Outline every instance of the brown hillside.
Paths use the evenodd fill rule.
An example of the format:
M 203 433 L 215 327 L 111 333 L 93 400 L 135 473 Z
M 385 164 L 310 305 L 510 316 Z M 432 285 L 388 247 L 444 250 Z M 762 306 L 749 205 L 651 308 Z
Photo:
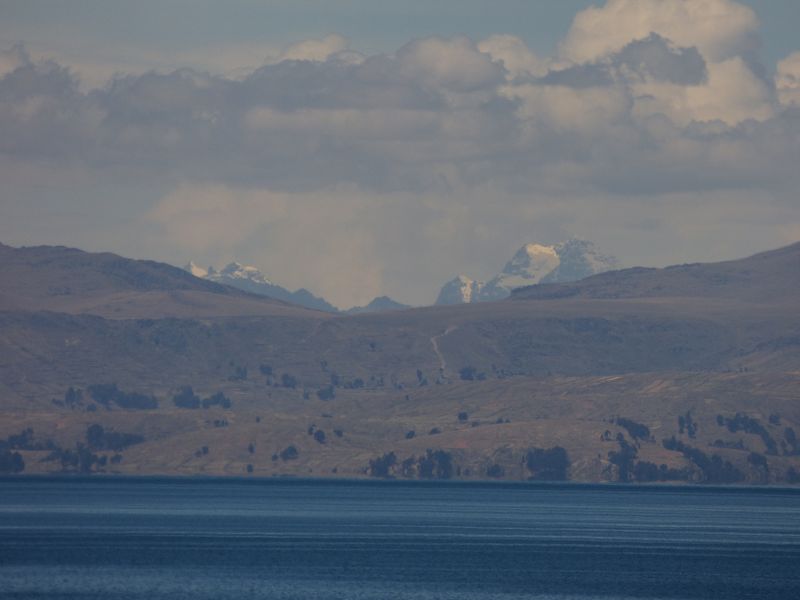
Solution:
M 518 289 L 513 292 L 513 299 L 542 299 L 573 298 L 602 299 L 633 298 L 714 298 L 753 303 L 800 303 L 800 242 L 789 246 L 742 259 L 716 263 L 675 265 L 661 269 L 635 268 L 598 274 L 578 282 L 563 284 L 543 284 Z
M 538 476 L 526 463 L 529 449 L 565 448 L 569 460 L 568 477 L 582 481 L 664 481 L 792 483 L 800 470 L 800 412 L 800 314 L 792 295 L 797 283 L 797 245 L 740 261 L 604 274 L 575 284 L 530 287 L 506 301 L 345 316 L 308 311 L 199 280 L 169 266 L 59 248 L 3 249 L 3 302 L 0 318 L 0 440 L 25 454 L 26 472 L 76 471 L 133 473 L 228 474 L 289 475 L 429 477 L 434 464 L 436 477 L 523 479 Z M 92 425 L 135 436 L 135 442 L 118 449 L 95 445 L 89 463 L 74 463 Z M 175 404 L 191 385 L 195 408 Z M 220 392 L 229 403 L 202 405 Z M 12 437 L 31 427 L 33 440 Z M 640 425 L 650 433 L 634 435 Z
M 181 269 L 159 262 L 124 258 L 110 253 L 90 253 L 71 248 L 48 246 L 15 248 L 0 244 L 0 310 L 51 311 L 78 314 L 93 314 L 113 318 L 141 318 L 222 316 L 315 314 L 280 301 L 251 294 L 223 285 L 197 278 Z

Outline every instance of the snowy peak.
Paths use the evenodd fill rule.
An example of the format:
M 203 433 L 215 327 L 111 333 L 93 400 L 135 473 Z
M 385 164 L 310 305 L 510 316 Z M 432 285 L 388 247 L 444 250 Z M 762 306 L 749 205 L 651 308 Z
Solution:
M 601 272 L 618 269 L 620 265 L 619 261 L 613 256 L 601 254 L 591 242 L 574 238 L 556 245 L 555 248 L 560 260 L 559 264 L 556 268 L 541 279 L 541 283 L 562 283 L 576 281 Z
M 505 297 L 510 290 L 519 287 L 537 283 L 554 270 L 560 266 L 560 257 L 556 246 L 548 246 L 532 243 L 523 245 L 505 266 L 501 274 L 497 276 L 489 282 L 487 293 L 491 291 L 492 299 L 499 297 Z M 495 289 L 500 287 L 502 291 Z
M 256 267 L 244 265 L 237 262 L 231 262 L 223 268 L 217 274 L 213 269 L 209 268 L 210 276 L 219 279 L 223 278 L 247 280 L 262 284 L 272 285 L 272 282 L 263 275 Z
M 444 284 L 436 301 L 436 305 L 444 305 L 468 303 L 475 301 L 474 299 L 480 292 L 484 284 L 473 280 L 463 275 L 460 275 Z
M 244 265 L 238 262 L 232 262 L 218 271 L 211 267 L 204 269 L 200 268 L 194 262 L 190 262 L 183 268 L 197 277 L 238 288 L 248 292 L 273 298 L 308 308 L 329 312 L 338 312 L 338 309 L 323 299 L 314 295 L 307 290 L 301 289 L 293 292 L 273 283 L 256 267 Z
M 514 255 L 500 273 L 485 283 L 461 276 L 447 282 L 442 288 L 435 304 L 455 304 L 498 300 L 508 297 L 512 289 L 542 283 L 561 283 L 579 280 L 594 274 L 619 268 L 619 263 L 616 258 L 600 253 L 591 242 L 574 238 L 554 245 L 545 245 L 533 243 L 524 244 Z
M 209 269 L 204 269 L 192 261 L 189 261 L 183 268 L 194 276 L 200 278 L 207 278 L 209 271 Z

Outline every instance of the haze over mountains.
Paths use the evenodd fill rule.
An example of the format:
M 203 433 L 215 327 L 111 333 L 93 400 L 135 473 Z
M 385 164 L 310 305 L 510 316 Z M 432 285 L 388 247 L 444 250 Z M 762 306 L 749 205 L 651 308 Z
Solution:
M 486 282 L 479 281 L 460 275 L 443 285 L 436 299 L 435 305 L 444 305 L 491 301 L 508 297 L 513 289 L 540 283 L 569 282 L 576 281 L 597 273 L 619 268 L 620 262 L 614 257 L 601 254 L 591 242 L 573 238 L 554 245 L 545 245 L 529 243 L 520 248 L 506 264 L 501 273 Z M 256 267 L 233 262 L 218 270 L 211 266 L 204 268 L 190 261 L 183 269 L 197 277 L 230 286 L 249 292 L 281 300 L 307 308 L 336 313 L 340 310 L 321 297 L 316 296 L 304 288 L 291 291 L 273 282 Z M 411 308 L 386 296 L 380 296 L 363 306 L 358 306 L 342 311 L 349 314 Z
M 0 415 L 0 463 L 18 454 L 26 473 L 73 472 L 335 476 L 352 477 L 558 479 L 585 481 L 647 481 L 795 483 L 800 480 L 800 273 L 800 243 L 735 261 L 654 269 L 634 268 L 598 274 L 574 283 L 542 283 L 515 291 L 508 300 L 347 315 L 307 309 L 196 277 L 177 267 L 60 247 L 0 248 Z

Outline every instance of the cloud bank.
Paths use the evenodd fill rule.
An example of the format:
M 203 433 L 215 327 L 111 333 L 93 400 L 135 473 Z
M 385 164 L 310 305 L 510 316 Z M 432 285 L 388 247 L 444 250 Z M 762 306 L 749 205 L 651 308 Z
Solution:
M 553 242 L 569 234 L 587 237 L 630 263 L 662 264 L 695 258 L 716 259 L 775 246 L 800 239 L 800 174 L 800 51 L 770 68 L 758 61 L 758 20 L 752 10 L 729 0 L 614 0 L 578 13 L 555 56 L 536 57 L 520 38 L 499 34 L 483 40 L 433 37 L 411 41 L 392 54 L 362 55 L 339 35 L 296 43 L 248 73 L 234 77 L 188 69 L 115 76 L 104 85 L 85 91 L 74 73 L 57 59 L 33 60 L 21 44 L 0 52 L 0 175 L 8 183 L 0 193 L 3 242 L 63 241 L 88 248 L 115 239 L 114 250 L 178 263 L 189 258 L 216 263 L 233 258 L 254 262 L 282 285 L 308 287 L 342 306 L 364 303 L 384 292 L 410 303 L 432 302 L 440 282 L 460 271 L 493 273 L 521 243 L 531 241 Z M 60 240 L 37 239 L 46 227 L 38 219 L 64 223 Z M 86 223 L 76 225 L 74 197 L 92 197 L 80 204 Z

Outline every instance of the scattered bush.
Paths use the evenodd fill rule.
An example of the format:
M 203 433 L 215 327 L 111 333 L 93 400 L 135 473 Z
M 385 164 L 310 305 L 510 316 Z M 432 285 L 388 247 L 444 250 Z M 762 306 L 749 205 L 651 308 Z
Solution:
M 670 468 L 665 464 L 657 465 L 653 463 L 645 461 L 638 461 L 633 468 L 633 477 L 635 481 L 642 482 L 671 481 L 686 481 L 689 477 L 689 473 L 684 469 L 678 469 Z
M 279 456 L 284 461 L 293 460 L 298 458 L 299 454 L 298 450 L 292 444 L 282 451 Z
M 438 450 L 435 451 L 428 449 L 425 456 L 419 458 L 417 467 L 418 473 L 418 477 L 424 479 L 451 479 L 454 470 L 452 456 L 449 452 Z
M 172 400 L 174 405 L 179 408 L 192 409 L 198 409 L 201 405 L 201 399 L 193 391 L 192 386 L 183 386 L 178 393 L 173 396 Z
M 620 447 L 620 451 L 610 451 L 608 454 L 609 461 L 618 467 L 618 480 L 621 482 L 630 482 L 635 459 L 637 455 L 637 450 L 625 440 L 622 434 L 618 434 L 617 441 Z
M 626 418 L 618 417 L 615 421 L 616 424 L 624 428 L 634 440 L 648 440 L 650 437 L 650 431 L 648 427 L 642 424 Z
M 116 384 L 96 384 L 88 386 L 87 391 L 94 401 L 110 410 L 112 402 L 123 409 L 130 410 L 145 410 L 158 408 L 158 403 L 155 397 L 134 392 L 126 393 L 119 389 Z
M 673 436 L 668 439 L 664 439 L 662 443 L 665 449 L 680 452 L 700 469 L 703 481 L 707 483 L 735 483 L 743 480 L 744 476 L 739 470 L 728 461 L 723 459 L 717 455 L 713 455 L 710 457 L 700 450 L 684 443 Z
M 0 473 L 5 474 L 16 474 L 24 471 L 25 465 L 23 458 L 18 452 L 13 452 L 9 450 L 0 450 Z
M 229 398 L 228 398 L 221 392 L 217 392 L 209 397 L 202 400 L 202 404 L 203 408 L 209 408 L 213 406 L 219 406 L 225 409 L 231 408 L 232 404 Z
M 691 411 L 687 411 L 685 414 L 678 417 L 679 433 L 682 434 L 686 432 L 690 438 L 695 438 L 697 430 L 697 425 L 692 418 Z
M 86 435 L 87 447 L 92 450 L 99 451 L 109 450 L 114 451 L 120 451 L 130 446 L 143 442 L 145 438 L 140 434 L 124 433 L 113 431 L 106 431 L 100 424 L 92 424 L 87 428 Z
M 370 461 L 369 468 L 369 473 L 372 477 L 391 478 L 391 468 L 396 464 L 397 460 L 396 456 L 393 452 L 389 452 L 376 459 Z
M 718 415 L 717 422 L 726 426 L 731 433 L 735 433 L 739 431 L 743 431 L 750 434 L 758 435 L 762 440 L 765 445 L 767 454 L 772 455 L 777 455 L 777 445 L 763 425 L 759 421 L 741 413 L 737 413 L 733 418 L 725 418 Z
M 570 463 L 567 452 L 563 447 L 556 446 L 548 449 L 536 448 L 529 449 L 526 459 L 526 465 L 528 469 L 532 474 L 531 479 L 543 481 L 547 480 L 558 481 L 566 480 Z

